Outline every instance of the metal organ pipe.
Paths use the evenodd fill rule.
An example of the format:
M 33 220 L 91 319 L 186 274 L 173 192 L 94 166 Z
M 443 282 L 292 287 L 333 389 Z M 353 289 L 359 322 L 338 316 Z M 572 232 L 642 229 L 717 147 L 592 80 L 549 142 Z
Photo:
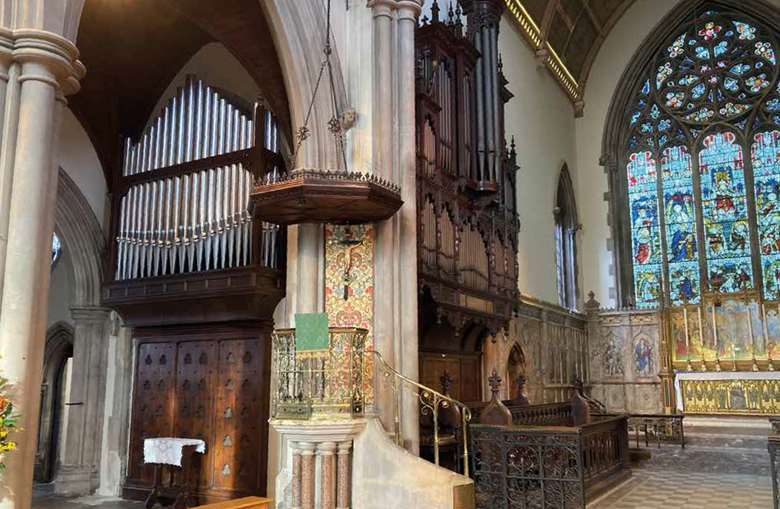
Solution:
M 481 181 L 485 179 L 485 169 L 484 167 L 485 161 L 484 155 L 485 151 L 485 133 L 482 127 L 485 118 L 484 101 L 484 76 L 482 68 L 483 57 L 476 64 L 476 110 L 477 139 L 476 156 L 477 166 L 475 170 L 477 173 L 477 179 Z M 482 45 L 479 31 L 475 36 L 474 44 L 478 52 L 482 53 Z
M 497 184 L 499 179 L 501 164 L 501 153 L 503 142 L 499 137 L 501 131 L 499 123 L 500 117 L 501 100 L 499 96 L 498 53 L 497 45 L 498 33 L 498 29 L 497 25 L 491 25 L 489 29 L 491 49 L 491 58 L 490 62 L 493 85 L 493 115 L 492 119 L 493 123 L 493 130 L 495 142 L 495 151 L 493 155 L 493 166 L 494 170 L 493 179 Z
M 254 145 L 257 122 L 214 89 L 189 75 L 184 87 L 179 88 L 135 142 L 128 138 L 123 147 L 122 176 L 127 177 L 149 172 L 143 181 L 131 184 L 120 201 L 116 240 L 118 244 L 115 277 L 119 280 L 172 275 L 193 271 L 224 269 L 248 264 L 252 258 L 252 220 L 247 208 L 253 175 L 237 160 L 221 166 L 192 170 L 182 167 L 182 173 L 155 178 L 153 170 L 175 167 L 180 164 L 246 149 Z M 264 222 L 259 240 L 263 264 L 275 267 L 277 226 Z M 279 147 L 278 126 L 269 111 L 261 110 L 262 144 L 276 153 Z M 275 169 L 265 177 L 270 180 L 278 177 Z

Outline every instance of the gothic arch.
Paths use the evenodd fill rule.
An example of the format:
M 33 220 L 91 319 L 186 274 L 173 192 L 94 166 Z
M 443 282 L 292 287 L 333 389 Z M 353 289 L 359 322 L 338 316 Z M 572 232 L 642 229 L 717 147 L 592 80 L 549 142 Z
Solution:
M 560 173 L 556 194 L 554 211 L 555 223 L 556 264 L 559 300 L 560 305 L 569 309 L 576 308 L 579 295 L 577 283 L 577 264 L 576 233 L 579 228 L 579 222 L 573 183 L 567 166 L 565 162 Z
M 75 183 L 64 170 L 60 169 L 58 176 L 58 186 L 56 202 L 55 227 L 65 247 L 71 256 L 74 274 L 74 301 L 72 305 L 76 307 L 94 307 L 101 305 L 101 287 L 104 276 L 103 265 L 103 258 L 105 243 L 100 225 L 88 202 Z
M 606 117 L 602 139 L 602 152 L 599 164 L 605 167 L 608 181 L 608 221 L 612 236 L 610 240 L 618 306 L 633 306 L 631 250 L 631 237 L 627 216 L 623 213 L 627 208 L 627 188 L 620 161 L 628 134 L 629 119 L 627 114 L 646 73 L 652 65 L 657 53 L 688 20 L 710 7 L 718 8 L 743 14 L 761 21 L 761 24 L 780 34 L 780 11 L 766 0 L 682 0 L 663 17 L 640 45 L 624 70 L 616 86 Z
M 64 322 L 57 322 L 50 327 L 47 333 L 44 355 L 43 378 L 41 390 L 41 412 L 39 420 L 38 439 L 35 466 L 35 479 L 39 482 L 50 482 L 54 477 L 59 448 L 59 434 L 62 417 L 60 412 L 62 405 L 61 397 L 62 393 L 61 383 L 64 369 L 69 358 L 73 357 L 73 344 L 74 330 L 72 326 Z

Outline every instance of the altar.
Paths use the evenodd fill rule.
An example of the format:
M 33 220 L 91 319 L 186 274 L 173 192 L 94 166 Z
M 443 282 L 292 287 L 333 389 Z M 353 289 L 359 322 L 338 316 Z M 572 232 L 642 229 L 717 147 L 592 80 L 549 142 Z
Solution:
M 677 409 L 687 414 L 763 415 L 780 414 L 780 372 L 775 371 L 753 372 L 726 371 L 714 372 L 702 372 L 689 371 L 675 373 L 674 385 Z

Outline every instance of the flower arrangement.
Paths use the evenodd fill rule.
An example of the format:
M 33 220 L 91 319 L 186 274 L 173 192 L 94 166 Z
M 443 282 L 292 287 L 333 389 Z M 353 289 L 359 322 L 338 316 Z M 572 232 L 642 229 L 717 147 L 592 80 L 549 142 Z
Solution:
M 5 464 L 3 460 L 5 454 L 16 449 L 16 443 L 9 439 L 9 434 L 17 428 L 16 422 L 18 417 L 14 412 L 13 404 L 7 394 L 8 386 L 8 380 L 0 376 L 0 474 L 5 468 Z

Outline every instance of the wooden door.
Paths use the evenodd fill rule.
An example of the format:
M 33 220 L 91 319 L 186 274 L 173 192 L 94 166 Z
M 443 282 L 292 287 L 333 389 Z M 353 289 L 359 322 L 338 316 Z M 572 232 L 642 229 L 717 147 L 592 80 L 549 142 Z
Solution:
M 267 432 L 270 368 L 270 345 L 267 331 L 229 327 L 213 328 L 190 328 L 177 334 L 168 329 L 161 331 L 142 331 L 137 340 L 136 374 L 132 410 L 128 476 L 125 486 L 125 497 L 142 498 L 152 483 L 153 469 L 143 465 L 143 438 L 158 436 L 200 437 L 207 443 L 206 454 L 199 457 L 200 467 L 191 479 L 202 496 L 201 502 L 233 498 L 248 495 L 264 495 L 266 487 Z

